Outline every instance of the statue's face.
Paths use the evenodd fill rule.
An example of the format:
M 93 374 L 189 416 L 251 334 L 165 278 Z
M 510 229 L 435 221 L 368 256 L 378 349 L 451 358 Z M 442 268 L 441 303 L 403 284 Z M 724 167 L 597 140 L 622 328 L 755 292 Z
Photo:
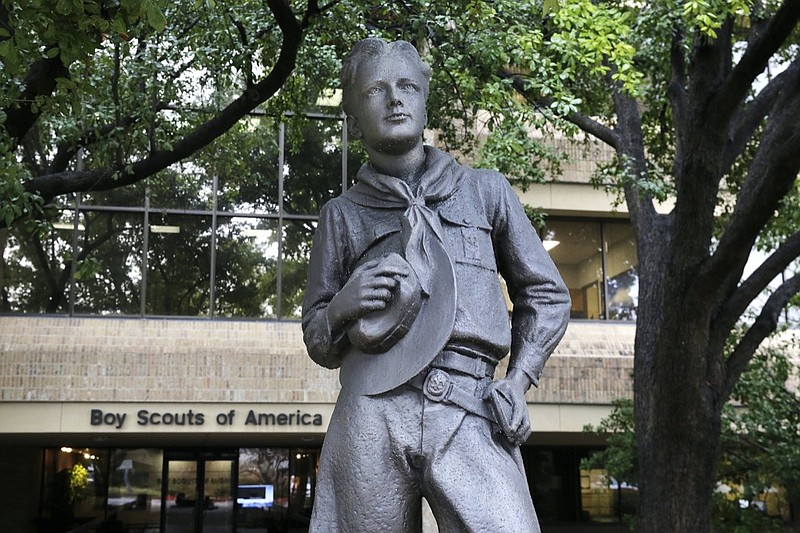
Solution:
M 366 148 L 389 154 L 403 154 L 422 142 L 422 135 L 427 120 L 425 95 L 423 90 L 424 76 L 413 61 L 397 53 L 370 59 L 360 65 L 353 86 L 353 102 L 350 127 L 351 134 L 362 140 Z

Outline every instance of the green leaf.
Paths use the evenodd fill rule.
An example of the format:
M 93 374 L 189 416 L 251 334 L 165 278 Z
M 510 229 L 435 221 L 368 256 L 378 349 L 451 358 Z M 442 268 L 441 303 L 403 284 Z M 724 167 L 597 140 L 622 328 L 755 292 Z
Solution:
M 68 0 L 58 0 L 56 4 L 56 12 L 62 15 L 68 15 L 72 13 L 72 3 Z
M 151 1 L 144 3 L 144 7 L 148 24 L 154 29 L 159 32 L 163 32 L 166 27 L 167 21 L 161 9 Z
M 560 9 L 559 0 L 544 0 L 542 7 L 542 11 L 544 16 L 546 16 L 553 12 L 557 12 Z
M 70 90 L 73 90 L 77 88 L 76 82 L 71 79 L 63 77 L 58 77 L 60 78 L 56 78 L 56 83 L 60 86 Z

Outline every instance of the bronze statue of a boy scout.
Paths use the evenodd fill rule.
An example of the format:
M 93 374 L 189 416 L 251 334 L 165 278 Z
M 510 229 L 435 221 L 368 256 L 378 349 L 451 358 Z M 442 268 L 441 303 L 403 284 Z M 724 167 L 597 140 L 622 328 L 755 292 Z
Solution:
M 341 390 L 324 443 L 310 532 L 376 533 L 421 531 L 421 497 L 428 500 L 441 532 L 539 532 L 518 446 L 531 434 L 525 392 L 538 381 L 544 364 L 565 332 L 570 307 L 568 291 L 506 179 L 500 173 L 461 166 L 448 155 L 423 143 L 430 70 L 410 43 L 369 38 L 356 44 L 344 64 L 342 74 L 343 104 L 350 135 L 362 141 L 370 160 L 358 171 L 358 184 L 323 207 L 312 250 L 303 313 L 304 341 L 313 360 L 328 368 L 340 368 Z M 507 376 L 494 380 L 495 365 L 510 352 Z M 506 281 L 513 308 L 510 319 L 498 274 Z

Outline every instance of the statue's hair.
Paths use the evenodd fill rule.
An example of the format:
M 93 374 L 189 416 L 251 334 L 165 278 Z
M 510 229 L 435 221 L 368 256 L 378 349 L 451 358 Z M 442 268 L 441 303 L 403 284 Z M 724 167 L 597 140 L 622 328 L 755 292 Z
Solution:
M 386 43 L 383 39 L 372 37 L 361 40 L 356 43 L 343 63 L 340 79 L 342 90 L 342 105 L 344 112 L 350 115 L 352 94 L 351 88 L 357 77 L 359 68 L 363 62 L 369 59 L 395 54 L 404 56 L 418 66 L 423 78 L 422 82 L 423 94 L 427 100 L 431 70 L 430 66 L 423 61 L 415 47 L 409 42 L 400 40 Z

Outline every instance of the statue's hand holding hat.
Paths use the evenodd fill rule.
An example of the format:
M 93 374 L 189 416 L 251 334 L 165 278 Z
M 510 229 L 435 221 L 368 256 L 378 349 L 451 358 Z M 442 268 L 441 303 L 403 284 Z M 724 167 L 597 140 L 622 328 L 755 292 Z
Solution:
M 422 304 L 421 297 L 421 288 L 417 277 L 413 269 L 402 256 L 396 253 L 392 253 L 379 260 L 379 266 L 407 271 L 409 275 L 397 277 L 397 284 L 385 309 L 368 313 L 357 320 L 348 329 L 347 334 L 351 344 L 366 353 L 371 354 L 383 353 L 387 351 L 406 335 L 419 312 Z M 375 266 L 369 261 L 354 271 L 353 275 L 357 275 L 361 269 Z

